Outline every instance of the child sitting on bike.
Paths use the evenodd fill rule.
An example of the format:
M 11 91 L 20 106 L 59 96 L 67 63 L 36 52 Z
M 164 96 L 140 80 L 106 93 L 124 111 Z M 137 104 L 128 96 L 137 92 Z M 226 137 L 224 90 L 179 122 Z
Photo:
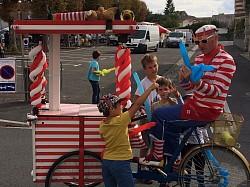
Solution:
M 122 113 L 122 105 L 119 103 L 124 100 L 115 95 L 111 94 L 104 95 L 100 100 L 98 104 L 98 108 L 103 114 L 106 118 L 101 122 L 99 131 L 102 138 L 104 138 L 105 144 L 105 148 L 103 152 L 102 169 L 102 173 L 104 181 L 105 186 L 110 187 L 115 187 L 119 186 L 128 187 L 134 187 L 132 172 L 130 166 L 130 160 L 133 157 L 128 134 L 128 126 L 131 122 L 134 115 L 144 102 L 152 91 L 158 87 L 158 83 L 153 83 L 133 104 L 126 112 Z
M 162 98 L 158 101 L 154 102 L 151 106 L 151 112 L 153 112 L 158 108 L 169 106 L 173 106 L 179 104 L 183 104 L 183 101 L 181 95 L 178 90 L 176 86 L 172 84 L 172 82 L 169 78 L 165 77 L 159 77 L 156 81 L 159 85 L 159 86 L 156 90 L 157 94 Z M 162 138 L 157 138 L 153 136 L 152 135 L 153 140 L 153 144 L 151 148 L 151 154 L 147 155 L 146 157 L 140 158 L 139 162 L 144 165 L 157 165 L 164 164 L 160 162 L 163 158 L 163 155 L 164 151 L 163 152 L 164 142 L 164 132 L 161 137 Z M 156 164 L 151 161 L 157 161 L 160 163 Z M 171 93 L 172 94 L 176 97 L 175 98 L 171 97 Z M 167 156 L 165 155 L 164 155 L 165 158 Z

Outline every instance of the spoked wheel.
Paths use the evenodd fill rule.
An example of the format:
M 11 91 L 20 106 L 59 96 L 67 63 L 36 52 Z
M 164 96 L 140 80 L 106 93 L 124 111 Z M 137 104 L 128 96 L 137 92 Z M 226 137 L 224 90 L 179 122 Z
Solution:
M 78 185 L 79 173 L 79 151 L 75 151 L 64 155 L 57 160 L 51 167 L 46 177 L 45 186 L 46 187 L 66 186 L 73 187 L 80 186 Z M 102 181 L 102 166 L 101 159 L 99 155 L 95 153 L 87 151 L 84 151 L 84 186 L 87 187 L 93 187 L 99 185 Z
M 180 175 L 183 176 L 180 180 L 181 187 L 216 187 L 220 186 L 233 187 L 250 187 L 250 176 L 246 160 L 243 155 L 233 148 L 228 148 L 220 146 L 210 145 L 203 145 L 202 147 L 198 147 L 191 151 L 184 157 L 180 167 Z

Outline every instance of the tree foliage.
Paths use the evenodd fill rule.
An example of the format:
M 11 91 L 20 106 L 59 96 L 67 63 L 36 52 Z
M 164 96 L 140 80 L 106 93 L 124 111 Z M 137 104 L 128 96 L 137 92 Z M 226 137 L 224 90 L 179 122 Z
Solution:
M 175 7 L 173 1 L 174 0 L 167 0 L 166 6 L 164 11 L 165 15 L 170 15 L 175 13 Z

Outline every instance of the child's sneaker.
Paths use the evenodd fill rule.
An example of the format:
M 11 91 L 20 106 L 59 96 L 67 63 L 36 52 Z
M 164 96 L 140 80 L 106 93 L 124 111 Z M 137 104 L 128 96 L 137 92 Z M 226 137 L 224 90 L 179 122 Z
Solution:
M 139 163 L 143 165 L 147 165 L 161 167 L 164 165 L 164 160 L 159 160 L 154 157 L 153 154 L 148 154 L 150 155 L 145 156 L 147 157 L 139 158 Z

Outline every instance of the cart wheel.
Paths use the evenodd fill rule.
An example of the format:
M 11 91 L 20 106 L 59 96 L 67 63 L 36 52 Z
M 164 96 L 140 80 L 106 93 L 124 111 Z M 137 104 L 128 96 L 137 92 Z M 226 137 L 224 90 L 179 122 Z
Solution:
M 79 173 L 79 151 L 74 151 L 64 155 L 54 162 L 50 169 L 49 169 L 45 182 L 45 187 L 49 187 L 58 186 L 58 184 L 63 184 L 66 186 L 73 187 L 80 186 L 78 185 Z M 84 151 L 84 186 L 87 187 L 93 187 L 99 185 L 102 181 L 102 165 L 100 155 L 97 154 L 92 152 L 86 151 Z

